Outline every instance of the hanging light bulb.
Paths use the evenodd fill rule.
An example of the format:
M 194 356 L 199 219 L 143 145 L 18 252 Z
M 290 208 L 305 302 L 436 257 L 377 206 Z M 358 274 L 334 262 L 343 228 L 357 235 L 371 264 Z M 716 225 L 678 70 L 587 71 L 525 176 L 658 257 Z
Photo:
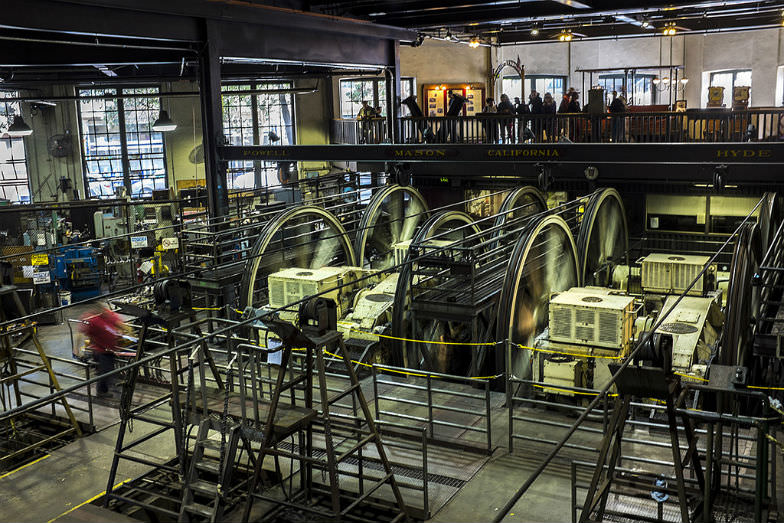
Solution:
M 33 130 L 24 121 L 21 115 L 15 115 L 12 123 L 9 127 L 7 131 L 8 136 L 12 138 L 16 138 L 28 136 L 32 134 Z
M 564 29 L 559 35 L 559 41 L 571 41 L 572 39 L 572 35 L 570 30 L 568 30 Z
M 538 27 L 534 26 L 531 30 L 530 34 L 533 36 L 538 36 L 539 32 L 539 31 Z
M 175 130 L 177 128 L 177 124 L 170 118 L 167 111 L 161 109 L 158 119 L 154 122 L 152 126 L 152 130 L 159 132 L 167 132 Z
M 477 48 L 480 46 L 480 42 L 478 37 L 473 37 L 469 42 L 469 47 L 473 48 Z
M 654 85 L 660 85 L 658 84 L 662 81 L 657 77 L 655 77 L 652 81 Z

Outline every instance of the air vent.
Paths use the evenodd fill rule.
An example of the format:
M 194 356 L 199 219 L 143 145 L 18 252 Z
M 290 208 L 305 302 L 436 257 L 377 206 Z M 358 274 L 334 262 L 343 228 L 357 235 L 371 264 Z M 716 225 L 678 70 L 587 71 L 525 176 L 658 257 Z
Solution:
M 269 302 L 272 307 L 279 307 L 285 305 L 284 296 L 284 282 L 280 280 L 269 280 Z
M 551 335 L 563 338 L 569 338 L 572 334 L 572 312 L 570 309 L 558 307 L 552 307 L 552 320 L 550 325 Z
M 600 342 L 615 344 L 619 342 L 618 337 L 618 332 L 620 321 L 619 315 L 614 312 L 598 311 L 599 327 L 599 334 L 598 338 Z

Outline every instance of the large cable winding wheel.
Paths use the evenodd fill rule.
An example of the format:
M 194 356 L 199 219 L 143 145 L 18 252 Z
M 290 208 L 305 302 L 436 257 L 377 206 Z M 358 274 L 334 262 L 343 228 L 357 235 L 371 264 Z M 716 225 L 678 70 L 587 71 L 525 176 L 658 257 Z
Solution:
M 422 195 L 415 189 L 407 186 L 393 185 L 382 190 L 373 196 L 361 218 L 355 242 L 355 251 L 358 261 L 363 268 L 382 270 L 390 267 L 395 264 L 394 253 L 395 245 L 412 239 L 417 229 L 429 216 L 428 207 Z
M 580 227 L 576 244 L 582 285 L 611 287 L 613 270 L 617 265 L 628 264 L 629 237 L 625 209 L 620 196 L 615 189 L 604 189 L 590 199 L 586 207 Z
M 356 262 L 353 248 L 346 232 L 338 219 L 331 213 L 320 207 L 314 206 L 301 206 L 282 211 L 277 215 L 264 227 L 255 244 L 245 267 L 240 296 L 240 304 L 242 309 L 248 306 L 259 307 L 268 303 L 267 288 L 267 276 L 286 268 L 317 269 L 327 266 L 354 266 Z
M 508 222 L 540 213 L 548 209 L 545 196 L 540 190 L 532 186 L 524 186 L 512 190 L 504 199 L 499 209 L 494 225 L 501 226 Z
M 464 363 L 452 357 L 456 352 L 454 346 L 440 343 L 446 341 L 453 342 L 472 341 L 470 329 L 466 329 L 465 325 L 440 319 L 416 319 L 411 312 L 412 288 L 417 282 L 412 279 L 412 264 L 416 264 L 410 253 L 407 259 L 412 262 L 404 265 L 401 269 L 397 284 L 393 309 L 392 335 L 398 339 L 397 364 L 412 368 L 421 368 L 435 372 L 452 373 L 460 372 L 459 368 L 465 367 Z M 457 211 L 443 211 L 432 216 L 422 225 L 412 241 L 412 245 L 426 244 L 429 239 L 453 242 L 460 242 L 460 246 L 469 246 L 465 239 L 479 234 L 480 230 L 472 218 L 466 213 Z M 404 340 L 432 340 L 432 343 L 409 342 Z
M 739 232 L 735 243 L 730 271 L 724 329 L 722 334 L 721 349 L 719 355 L 719 364 L 728 365 L 748 366 L 753 333 L 752 318 L 756 313 L 755 307 L 756 297 L 751 287 L 752 278 L 759 268 L 760 238 L 759 229 L 756 224 L 745 223 Z
M 575 243 L 568 225 L 559 215 L 549 215 L 542 217 L 524 231 L 514 248 L 506 274 L 498 306 L 497 340 L 509 340 L 513 345 L 507 372 L 521 379 L 531 379 L 532 373 L 530 350 L 515 347 L 514 345 L 533 346 L 534 341 L 548 326 L 549 303 L 552 293 L 563 291 L 580 284 Z M 498 350 L 496 363 L 499 370 L 506 367 L 506 351 Z

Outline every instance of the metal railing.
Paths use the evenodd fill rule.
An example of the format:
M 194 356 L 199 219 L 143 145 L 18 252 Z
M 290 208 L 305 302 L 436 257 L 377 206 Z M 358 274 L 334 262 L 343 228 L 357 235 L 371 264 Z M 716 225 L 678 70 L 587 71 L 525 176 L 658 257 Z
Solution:
M 750 109 L 746 110 L 706 109 L 681 112 L 628 112 L 620 114 L 601 113 L 597 114 L 585 113 L 534 114 L 522 116 L 491 114 L 481 114 L 463 117 L 426 117 L 401 119 L 401 142 L 406 143 L 551 143 L 567 141 L 585 143 L 604 143 L 617 142 L 652 143 L 778 141 L 784 138 L 784 109 Z M 352 141 L 347 136 L 333 143 L 377 143 Z
M 493 447 L 491 420 L 491 379 L 480 379 L 373 364 L 372 371 L 374 404 L 376 419 L 391 418 L 397 422 L 416 427 L 425 427 L 430 440 L 446 443 L 457 443 L 472 447 L 471 441 L 462 441 L 460 436 L 449 436 L 443 433 L 447 429 L 465 434 L 470 432 L 483 435 L 483 446 L 486 453 L 492 453 Z M 394 387 L 394 395 L 390 395 L 379 388 L 385 386 Z M 402 373 L 400 379 L 395 379 L 388 373 Z M 423 402 L 412 399 L 418 395 L 424 396 Z M 454 384 L 468 385 L 455 391 Z M 403 397 L 406 391 L 412 391 L 411 398 Z M 458 407 L 448 403 L 461 402 L 466 404 Z M 404 412 L 413 408 L 414 413 Z M 456 420 L 465 419 L 462 423 Z M 448 388 L 452 384 L 453 389 Z
M 330 132 L 330 141 L 334 144 L 373 144 L 386 143 L 390 141 L 390 137 L 388 131 L 387 120 L 384 118 L 362 119 L 364 120 L 350 119 L 336 119 L 332 120 Z

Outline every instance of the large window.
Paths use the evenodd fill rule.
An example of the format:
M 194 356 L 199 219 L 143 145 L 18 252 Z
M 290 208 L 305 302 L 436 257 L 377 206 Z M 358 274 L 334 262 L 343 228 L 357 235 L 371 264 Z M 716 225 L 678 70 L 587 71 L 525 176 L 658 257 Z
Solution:
M 731 108 L 733 101 L 733 95 L 734 87 L 743 86 L 751 87 L 752 75 L 750 70 L 733 70 L 729 71 L 714 72 L 710 74 L 710 87 L 724 87 L 724 105 Z M 751 106 L 751 91 L 749 97 L 749 106 Z
M 7 135 L 8 128 L 13 122 L 14 115 L 21 115 L 19 102 L 11 102 L 3 101 L 4 98 L 16 97 L 17 93 L 13 91 L 0 91 L 0 199 L 8 199 L 13 203 L 29 203 L 30 199 L 24 139 L 19 137 L 13 139 Z
M 531 75 L 525 77 L 525 92 L 526 100 L 522 100 L 527 103 L 527 98 L 532 90 L 536 90 L 542 98 L 545 93 L 551 93 L 556 100 L 565 92 L 565 76 L 559 76 Z M 502 93 L 508 95 L 512 101 L 515 97 L 519 97 L 521 92 L 521 81 L 519 76 L 507 76 L 502 79 Z
M 150 197 L 153 190 L 166 189 L 166 165 L 162 132 L 152 131 L 152 125 L 159 116 L 160 106 L 157 87 L 84 89 L 78 91 L 82 98 L 79 104 L 85 178 L 90 197 L 111 198 L 118 187 L 125 187 L 132 197 Z
M 375 78 L 371 79 L 348 79 L 340 80 L 340 105 L 342 118 L 356 118 L 362 105 L 362 101 L 367 101 L 371 107 L 375 108 L 380 106 L 382 115 L 386 116 L 386 81 L 382 78 Z
M 620 94 L 625 94 L 628 105 L 654 105 L 656 100 L 653 80 L 656 76 L 652 74 L 629 74 L 626 78 L 626 89 L 624 90 L 624 74 L 603 74 L 599 76 L 598 83 L 605 91 L 606 97 L 610 98 L 612 91 L 616 91 Z
M 372 78 L 370 79 L 346 79 L 340 80 L 340 104 L 341 118 L 350 119 L 356 118 L 362 106 L 362 101 L 367 101 L 372 108 L 380 107 L 382 116 L 387 116 L 387 107 L 386 80 L 382 78 Z M 415 79 L 411 77 L 401 77 L 401 85 L 400 100 L 404 99 L 415 93 Z M 400 110 L 401 116 L 410 116 L 407 106 L 403 105 Z
M 222 95 L 224 134 L 231 145 L 289 145 L 295 143 L 294 105 L 292 93 L 267 93 L 242 92 L 271 89 L 287 89 L 293 87 L 290 82 L 261 82 L 257 83 L 233 84 L 223 86 L 224 91 L 236 91 L 236 94 L 226 94 Z M 228 166 L 227 187 L 231 190 L 251 189 L 274 185 L 278 185 L 276 162 L 255 161 L 231 161 Z
M 400 98 L 401 101 L 416 93 L 415 83 L 415 79 L 411 77 L 401 77 Z M 410 116 L 410 112 L 406 105 L 401 105 L 400 112 L 400 117 L 405 117 Z

